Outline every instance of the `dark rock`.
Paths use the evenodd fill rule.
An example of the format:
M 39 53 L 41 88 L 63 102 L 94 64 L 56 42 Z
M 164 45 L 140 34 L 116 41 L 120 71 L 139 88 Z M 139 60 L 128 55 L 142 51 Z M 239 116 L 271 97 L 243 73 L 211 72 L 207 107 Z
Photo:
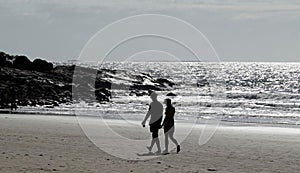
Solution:
M 209 84 L 208 80 L 206 79 L 201 79 L 203 80 L 199 80 L 197 83 L 197 87 L 202 87 L 210 85 Z
M 251 99 L 249 100 L 254 99 L 258 99 L 259 98 L 257 94 L 238 94 L 230 93 L 232 94 L 227 94 L 226 97 L 232 99 L 241 99 L 239 98 L 246 99 Z
M 22 56 L 15 56 L 15 58 L 13 62 L 13 67 L 16 68 L 23 70 L 31 70 L 32 68 L 32 63 L 26 56 L 20 55 Z
M 60 66 L 56 66 L 54 69 L 54 71 L 58 73 L 63 72 L 67 72 L 65 71 L 69 72 L 72 72 L 73 75 L 73 71 L 74 71 L 76 66 L 74 65 L 58 65 Z
M 177 96 L 177 95 L 171 92 L 172 93 L 169 93 L 165 96 Z
M 208 168 L 207 171 L 218 171 L 216 169 L 212 168 Z
M 99 88 L 101 89 L 96 89 L 95 92 L 96 99 L 99 101 L 109 101 L 110 96 L 111 98 L 111 93 L 108 89 L 104 88 Z
M 99 90 L 106 96 L 111 98 L 111 93 L 108 89 L 104 88 L 100 88 L 102 89 L 97 89 Z
M 32 63 L 32 70 L 43 72 L 45 71 L 49 71 L 53 69 L 53 64 L 41 59 L 35 59 Z
M 97 76 L 95 83 L 95 88 L 104 88 L 113 89 L 111 88 L 117 89 L 117 86 L 116 88 L 117 85 L 114 85 L 114 87 L 112 87 L 112 83 L 108 81 L 102 79 L 98 77 Z
M 59 103 L 57 101 L 53 101 L 52 104 L 54 106 L 59 106 Z
M 63 83 L 67 85 L 68 84 L 70 86 L 69 84 L 71 84 L 73 79 L 74 69 L 75 69 L 75 65 L 70 65 L 72 66 L 57 66 L 51 71 L 53 72 L 49 74 L 49 78 L 57 81 L 63 81 Z
M 131 73 L 124 71 L 105 69 L 98 70 L 89 68 L 72 65 L 61 65 L 53 68 L 53 64 L 49 63 L 46 61 L 38 59 L 32 62 L 25 56 L 13 56 L 0 52 L 0 64 L 5 66 L 0 68 L 0 108 L 12 108 L 12 104 L 16 108 L 19 106 L 44 106 L 50 108 L 57 106 L 62 103 L 67 104 L 79 103 L 80 101 L 84 101 L 88 103 L 92 103 L 96 101 L 103 103 L 110 101 L 111 95 L 111 90 L 115 89 L 130 90 L 130 95 L 134 95 L 138 96 L 149 95 L 148 90 L 159 91 L 174 85 L 174 83 L 166 79 L 161 79 L 153 80 L 152 76 L 143 73 L 139 74 Z M 153 84 L 143 85 L 145 80 L 153 81 Z M 11 61 L 13 61 L 13 66 L 6 65 Z M 127 83 L 125 84 L 121 83 L 123 79 Z M 112 83 L 117 80 L 119 82 Z M 122 73 L 120 76 L 117 74 Z
M 170 81 L 171 80 L 160 78 L 157 79 L 153 82 L 158 83 L 162 86 L 168 86 L 172 87 L 176 84 L 175 83 Z
M 133 91 L 130 91 L 129 95 L 131 96 L 135 96 L 133 95 L 138 96 L 142 96 L 149 95 L 148 92 L 135 90 L 131 90 Z
M 35 101 L 31 101 L 30 103 L 29 101 L 29 106 L 36 106 L 36 102 Z
M 0 52 L 0 67 L 12 67 L 12 65 L 11 61 L 10 61 L 7 59 L 8 55 L 3 52 Z

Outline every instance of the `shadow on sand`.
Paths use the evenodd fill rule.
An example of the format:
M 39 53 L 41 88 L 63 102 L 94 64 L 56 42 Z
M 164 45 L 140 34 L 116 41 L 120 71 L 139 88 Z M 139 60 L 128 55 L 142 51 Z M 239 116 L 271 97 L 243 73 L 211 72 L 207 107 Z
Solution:
M 152 152 L 148 152 L 146 153 L 136 153 L 138 157 L 139 156 L 155 156 L 159 155 Z

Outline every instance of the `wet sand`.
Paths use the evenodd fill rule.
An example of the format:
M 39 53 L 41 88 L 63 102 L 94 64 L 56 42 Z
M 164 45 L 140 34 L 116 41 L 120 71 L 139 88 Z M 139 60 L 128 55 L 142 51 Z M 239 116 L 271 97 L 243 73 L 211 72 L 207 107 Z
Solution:
M 216 132 L 208 142 L 200 146 L 198 144 L 199 135 L 203 130 L 203 126 L 196 127 L 186 139 L 181 144 L 182 150 L 179 154 L 175 154 L 173 150 L 171 154 L 147 160 L 128 160 L 119 158 L 111 155 L 101 150 L 89 140 L 78 123 L 76 117 L 68 116 L 22 115 L 11 114 L 0 114 L 0 172 L 101 172 L 202 172 L 235 172 L 239 173 L 246 172 L 300 172 L 300 129 L 295 128 L 267 127 L 255 125 L 248 126 L 244 125 L 219 126 Z M 131 128 L 127 124 L 116 122 L 115 127 L 126 136 L 139 139 L 145 134 L 149 135 L 148 129 L 138 128 Z M 180 132 L 174 134 L 180 138 Z

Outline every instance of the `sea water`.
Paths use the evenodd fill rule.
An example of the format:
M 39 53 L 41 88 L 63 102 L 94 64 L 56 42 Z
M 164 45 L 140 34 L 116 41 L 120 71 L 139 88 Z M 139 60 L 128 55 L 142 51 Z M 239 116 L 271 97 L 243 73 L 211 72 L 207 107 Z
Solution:
M 98 69 L 104 68 L 116 71 L 104 79 L 116 84 L 122 84 L 133 85 L 136 81 L 128 74 L 145 75 L 150 74 L 154 79 L 163 78 L 172 81 L 177 85 L 172 87 L 166 86 L 164 91 L 158 91 L 158 98 L 162 103 L 165 98 L 171 98 L 176 109 L 176 120 L 186 120 L 195 118 L 202 119 L 215 119 L 223 121 L 252 122 L 290 124 L 300 124 L 300 63 L 265 63 L 249 62 L 245 63 L 237 62 L 107 62 L 97 66 L 92 63 L 79 63 L 80 65 Z M 85 115 L 100 116 L 106 118 L 141 120 L 147 112 L 150 99 L 148 95 L 140 96 L 130 95 L 130 89 L 114 89 L 112 86 L 112 97 L 109 103 L 87 103 L 83 102 L 70 105 L 62 105 L 59 107 L 48 109 L 42 107 L 38 108 L 30 108 L 28 107 L 21 109 L 27 111 L 45 111 L 69 114 L 70 112 Z M 145 78 L 143 84 L 155 85 L 150 79 Z M 165 96 L 171 92 L 177 95 L 172 97 Z

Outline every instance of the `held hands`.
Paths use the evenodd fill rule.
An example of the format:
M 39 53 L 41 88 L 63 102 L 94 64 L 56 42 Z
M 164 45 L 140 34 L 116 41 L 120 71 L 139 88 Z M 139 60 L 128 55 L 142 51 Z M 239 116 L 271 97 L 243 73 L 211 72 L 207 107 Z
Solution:
M 160 124 L 160 129 L 163 128 L 164 124 L 162 124 L 161 126 Z

